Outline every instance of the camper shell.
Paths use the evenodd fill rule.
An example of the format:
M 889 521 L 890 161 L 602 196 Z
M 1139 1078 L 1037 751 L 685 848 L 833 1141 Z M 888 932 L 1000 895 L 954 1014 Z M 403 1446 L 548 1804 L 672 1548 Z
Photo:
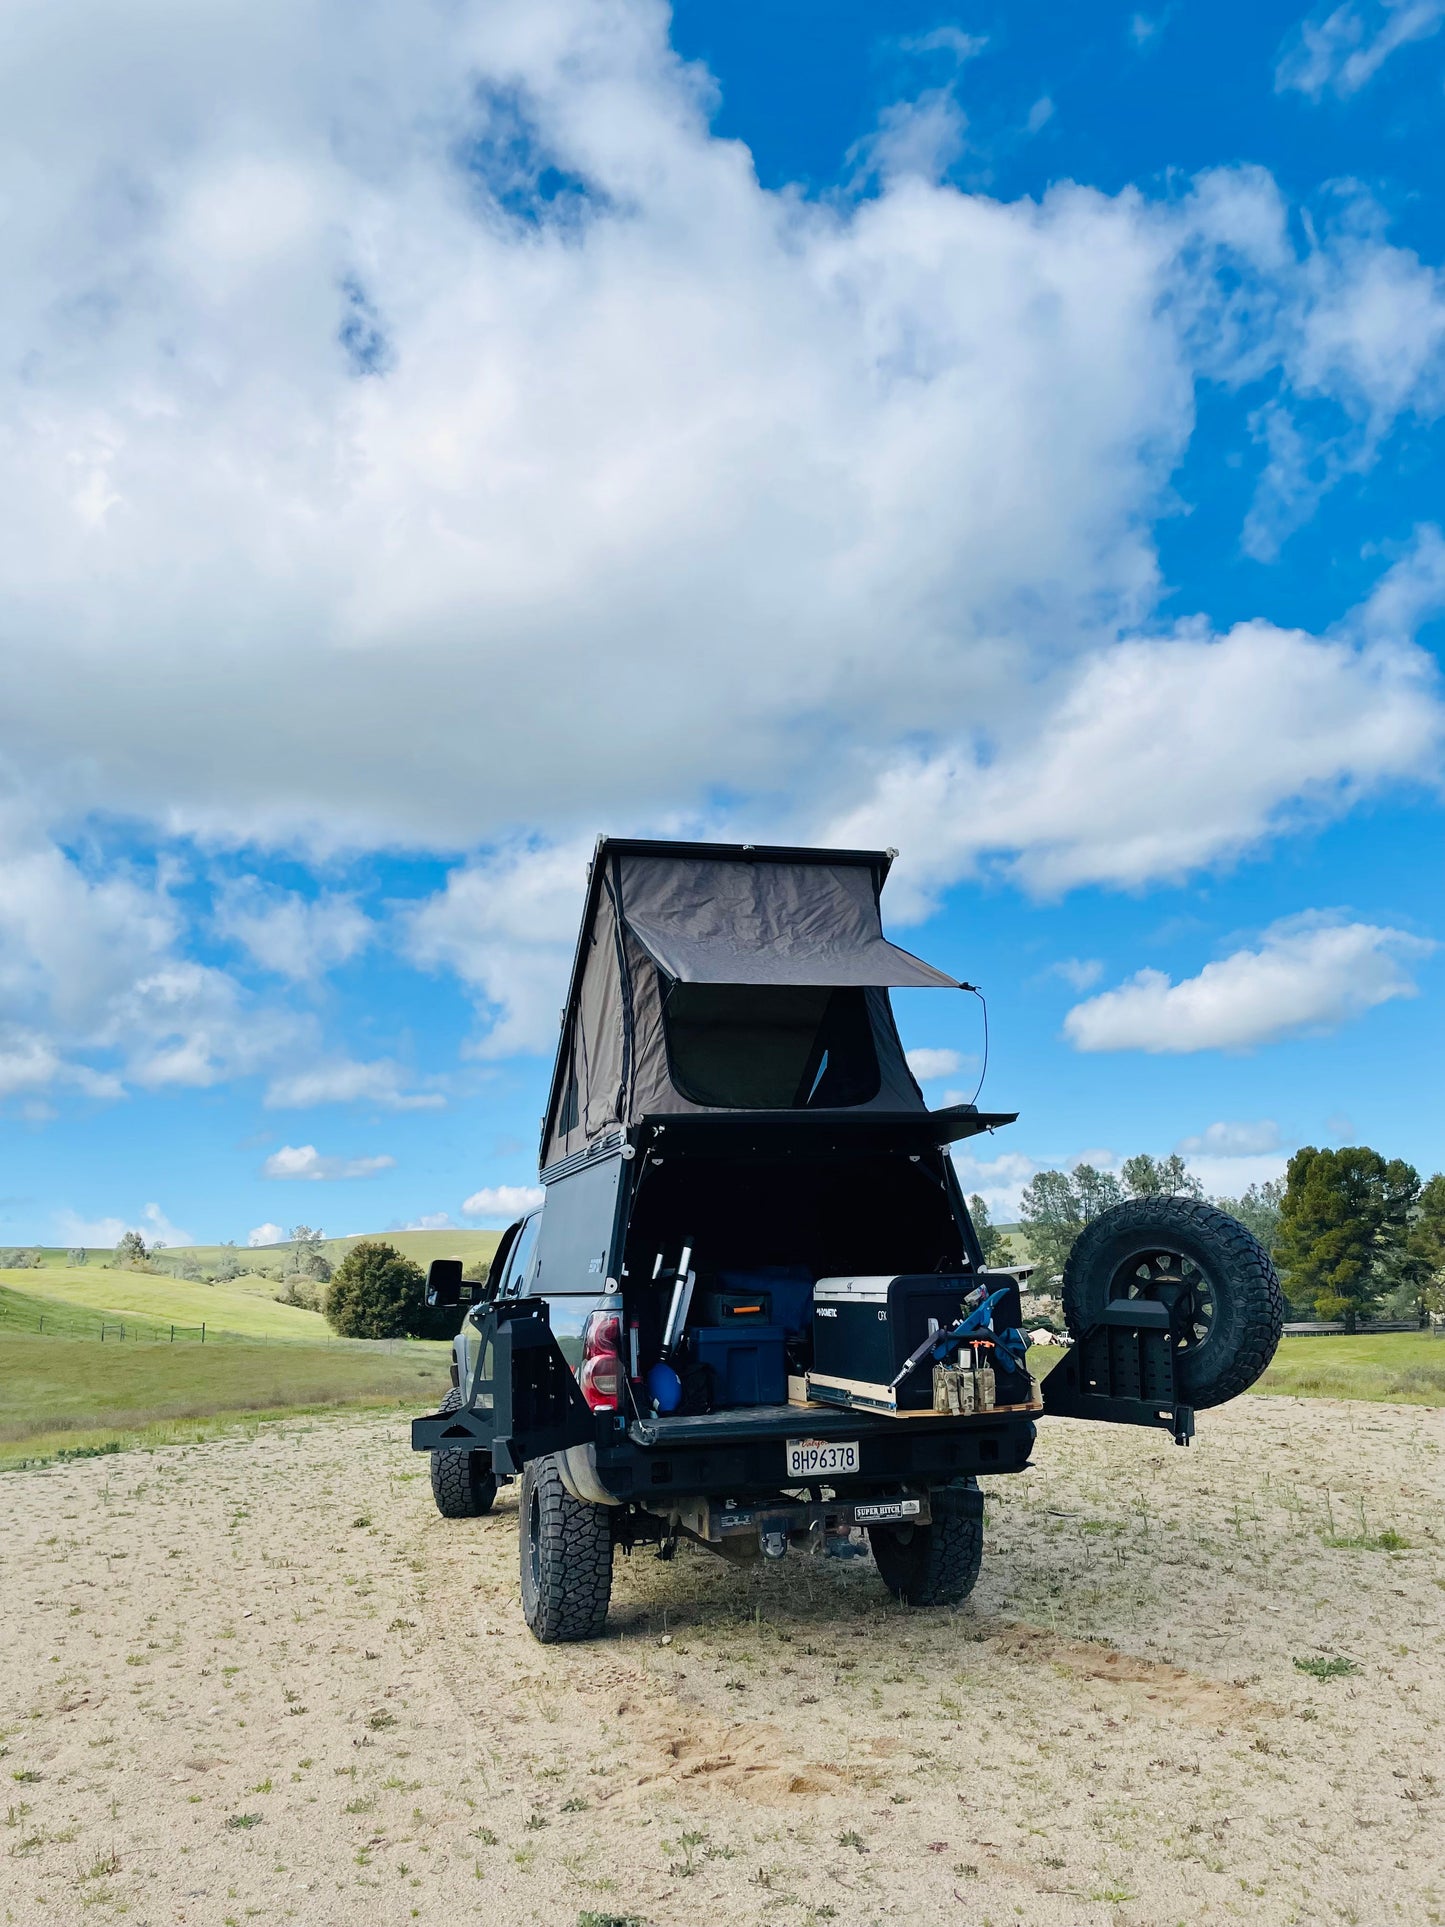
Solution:
M 895 852 L 600 839 L 593 860 L 541 1135 L 542 1208 L 508 1230 L 454 1344 L 453 1393 L 442 1412 L 414 1421 L 413 1446 L 431 1453 L 438 1506 L 457 1514 L 486 1509 L 499 1479 L 523 1475 L 522 1592 L 529 1621 L 541 1638 L 584 1637 L 602 1624 L 613 1547 L 689 1539 L 732 1558 L 820 1547 L 866 1525 L 885 1580 L 916 1604 L 962 1597 L 977 1570 L 982 1508 L 976 1476 L 1026 1467 L 1044 1409 L 1160 1426 L 1187 1440 L 1193 1413 L 1175 1394 L 1170 1310 L 1157 1302 L 1116 1305 L 1050 1376 L 1047 1402 L 1024 1366 L 1016 1274 L 988 1270 L 949 1153 L 951 1145 L 1015 1121 L 966 1103 L 930 1110 L 906 1060 L 888 996 L 893 988 L 973 989 L 884 937 L 880 897 Z M 826 1327 L 830 1370 L 814 1372 L 818 1320 L 855 1317 L 863 1306 L 904 1366 L 894 1387 L 852 1375 L 843 1325 Z M 929 1354 L 927 1340 L 986 1299 L 957 1355 Z M 460 1264 L 438 1261 L 429 1284 L 433 1303 L 459 1301 Z M 937 1369 L 953 1389 L 934 1397 Z M 860 1360 L 883 1355 L 859 1339 Z

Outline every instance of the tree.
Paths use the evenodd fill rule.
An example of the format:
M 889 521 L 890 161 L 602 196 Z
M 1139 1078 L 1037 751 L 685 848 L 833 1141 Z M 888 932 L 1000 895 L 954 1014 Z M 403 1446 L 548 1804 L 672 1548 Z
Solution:
M 1445 1174 L 1436 1173 L 1421 1189 L 1416 1216 L 1410 1230 L 1409 1237 L 1424 1270 L 1425 1278 L 1421 1301 L 1426 1313 L 1445 1314 Z
M 1164 1159 L 1157 1159 L 1146 1152 L 1125 1160 L 1121 1168 L 1122 1187 L 1129 1197 L 1184 1195 L 1199 1198 L 1203 1196 L 1202 1186 L 1190 1172 L 1179 1153 L 1174 1152 Z
M 333 1269 L 321 1248 L 324 1241 L 324 1230 L 302 1224 L 292 1228 L 291 1268 L 299 1275 L 324 1283 L 331 1280 Z
M 1412 1213 L 1421 1189 L 1418 1173 L 1402 1159 L 1386 1160 L 1370 1147 L 1345 1147 L 1334 1151 L 1305 1147 L 1290 1158 L 1275 1248 L 1286 1275 L 1286 1289 L 1292 1299 L 1312 1303 L 1319 1317 L 1343 1319 L 1347 1330 L 1356 1331 L 1360 1315 L 1370 1309 L 1387 1285 L 1409 1231 Z
M 1273 1179 L 1251 1185 L 1242 1196 L 1236 1198 L 1222 1197 L 1213 1200 L 1218 1207 L 1245 1225 L 1267 1252 L 1273 1252 L 1278 1231 L 1280 1212 L 1285 1193 L 1285 1180 Z
M 968 1198 L 968 1210 L 981 1246 L 985 1267 L 993 1267 L 1007 1264 L 1010 1254 L 1007 1240 L 1003 1232 L 992 1224 L 987 1204 L 980 1195 L 974 1194 Z
M 420 1267 L 383 1240 L 362 1240 L 350 1249 L 335 1270 L 325 1296 L 323 1311 L 329 1324 L 341 1336 L 371 1339 L 439 1335 L 437 1314 L 425 1307 L 425 1279 Z
M 133 1228 L 124 1232 L 115 1248 L 115 1257 L 118 1264 L 128 1267 L 140 1267 L 145 1265 L 150 1257 L 142 1235 Z
M 73 1267 L 80 1267 L 86 1265 L 88 1261 L 88 1252 L 84 1247 L 71 1249 L 67 1253 L 67 1263 Z
M 1032 1281 L 1036 1287 L 1049 1288 L 1060 1280 L 1069 1251 L 1085 1224 L 1122 1200 L 1123 1193 L 1117 1177 L 1082 1163 L 1071 1174 L 1055 1170 L 1039 1171 L 1022 1192 L 1020 1215 L 1031 1255 L 1039 1267 Z
M 1384 1263 L 1388 1309 L 1399 1317 L 1414 1317 L 1423 1326 L 1431 1313 L 1445 1312 L 1445 1175 L 1436 1173 L 1423 1185 L 1411 1210 L 1404 1237 L 1388 1255 Z
M 214 1282 L 229 1282 L 242 1275 L 242 1269 L 234 1241 L 228 1241 L 220 1247 L 220 1254 L 213 1274 Z

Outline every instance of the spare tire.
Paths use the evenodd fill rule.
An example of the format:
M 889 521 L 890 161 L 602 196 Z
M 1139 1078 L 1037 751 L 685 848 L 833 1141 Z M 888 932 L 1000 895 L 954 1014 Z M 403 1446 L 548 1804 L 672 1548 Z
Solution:
M 1180 1401 L 1201 1409 L 1221 1404 L 1248 1389 L 1268 1367 L 1282 1333 L 1284 1298 L 1268 1253 L 1242 1224 L 1208 1203 L 1185 1196 L 1156 1196 L 1132 1200 L 1107 1210 L 1085 1227 L 1070 1252 L 1063 1275 L 1063 1310 L 1072 1336 L 1080 1337 L 1112 1301 L 1133 1298 L 1165 1303 L 1170 1307 L 1176 1393 Z

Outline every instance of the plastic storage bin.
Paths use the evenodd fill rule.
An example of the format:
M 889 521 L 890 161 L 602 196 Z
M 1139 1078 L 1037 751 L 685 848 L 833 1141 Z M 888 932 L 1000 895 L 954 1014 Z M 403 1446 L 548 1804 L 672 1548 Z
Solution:
M 689 1336 L 697 1363 L 709 1369 L 712 1405 L 715 1410 L 786 1403 L 785 1333 L 781 1327 L 737 1323 L 720 1327 L 691 1327 Z

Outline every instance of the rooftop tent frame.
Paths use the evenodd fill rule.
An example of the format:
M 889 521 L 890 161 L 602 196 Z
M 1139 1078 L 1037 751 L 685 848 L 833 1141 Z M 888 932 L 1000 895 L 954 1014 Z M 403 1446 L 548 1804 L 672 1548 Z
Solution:
M 907 1066 L 887 995 L 891 986 L 961 987 L 957 980 L 889 942 L 882 934 L 880 897 L 895 852 L 602 838 L 595 849 L 543 1129 L 540 1161 L 544 1174 L 658 1119 L 724 1120 L 758 1116 L 749 1101 L 729 1102 L 679 1067 L 683 1008 L 705 1045 L 719 1008 L 758 1012 L 783 1051 L 803 1049 L 806 1070 L 796 1097 L 763 1097 L 770 1123 L 906 1119 L 917 1128 L 931 1116 Z M 845 1045 L 868 1064 L 863 1081 L 824 1071 L 830 1055 L 846 1056 Z M 934 1140 L 966 1134 L 954 1119 Z

